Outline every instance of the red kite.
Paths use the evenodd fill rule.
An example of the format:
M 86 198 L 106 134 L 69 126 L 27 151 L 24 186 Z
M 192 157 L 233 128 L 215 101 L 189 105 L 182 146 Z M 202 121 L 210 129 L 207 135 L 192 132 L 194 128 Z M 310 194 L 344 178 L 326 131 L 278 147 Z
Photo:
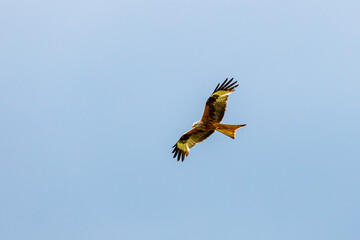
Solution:
M 221 85 L 219 83 L 212 94 L 208 99 L 206 103 L 204 112 L 202 117 L 200 121 L 194 123 L 191 130 L 185 133 L 173 147 L 172 153 L 174 153 L 173 159 L 177 157 L 177 161 L 184 161 L 185 156 L 188 156 L 190 150 L 194 145 L 203 141 L 211 135 L 216 130 L 234 139 L 236 130 L 242 127 L 246 126 L 246 124 L 240 125 L 234 125 L 222 124 L 220 123 L 223 118 L 226 109 L 228 97 L 229 94 L 235 91 L 237 81 L 232 82 L 233 78 L 228 81 L 228 77 Z

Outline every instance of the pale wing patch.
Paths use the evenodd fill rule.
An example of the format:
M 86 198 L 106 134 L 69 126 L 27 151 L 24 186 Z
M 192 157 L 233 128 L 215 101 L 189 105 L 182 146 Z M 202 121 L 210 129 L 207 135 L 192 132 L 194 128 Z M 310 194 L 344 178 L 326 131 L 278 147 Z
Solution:
M 186 157 L 189 153 L 190 152 L 190 148 L 192 148 L 196 143 L 195 141 L 190 138 L 186 141 L 188 142 L 183 143 L 179 142 L 177 143 L 177 147 L 183 151 L 187 152 L 186 153 Z
M 189 141 L 188 139 L 189 142 L 183 143 L 178 142 L 177 144 L 178 148 L 188 153 L 190 150 L 190 148 L 193 146 L 189 147 L 190 139 Z M 195 145 L 194 143 L 193 145 Z
M 228 91 L 222 90 L 220 90 L 216 92 L 211 95 L 211 97 L 217 96 L 222 97 L 227 96 L 231 93 L 235 91 L 235 90 Z

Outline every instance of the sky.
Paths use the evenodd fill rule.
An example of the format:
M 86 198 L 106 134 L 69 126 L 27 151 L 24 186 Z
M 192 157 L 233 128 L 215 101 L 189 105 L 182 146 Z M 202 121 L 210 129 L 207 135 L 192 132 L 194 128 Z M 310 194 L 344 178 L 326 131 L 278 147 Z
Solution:
M 360 93 L 360 2 L 347 0 L 256 1 L 117 1 L 113 0 L 47 1 L 1 0 L 0 8 L 0 239 L 70 239 L 157 239 L 244 239 L 251 240 L 308 239 L 360 239 Z M 201 118 L 206 101 L 218 83 L 234 76 L 240 86 L 230 95 L 223 123 L 248 125 L 237 132 L 235 141 L 218 132 L 193 148 L 183 163 L 172 159 L 172 145 Z

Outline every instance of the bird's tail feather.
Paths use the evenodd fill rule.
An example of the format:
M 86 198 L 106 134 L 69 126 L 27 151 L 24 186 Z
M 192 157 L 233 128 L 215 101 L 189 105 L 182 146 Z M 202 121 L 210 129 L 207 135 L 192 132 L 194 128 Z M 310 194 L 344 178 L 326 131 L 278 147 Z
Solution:
M 219 124 L 218 128 L 216 130 L 234 139 L 235 138 L 235 134 L 236 130 L 242 127 L 246 126 L 246 124 L 240 125 L 233 125 L 223 124 Z

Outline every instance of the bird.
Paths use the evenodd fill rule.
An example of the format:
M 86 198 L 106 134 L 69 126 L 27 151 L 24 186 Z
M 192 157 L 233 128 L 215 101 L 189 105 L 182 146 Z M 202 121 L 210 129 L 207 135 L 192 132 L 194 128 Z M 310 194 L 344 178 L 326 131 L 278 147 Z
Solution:
M 218 84 L 213 92 L 206 102 L 204 112 L 201 119 L 193 124 L 191 130 L 182 135 L 173 147 L 173 158 L 177 158 L 177 161 L 184 161 L 185 157 L 189 156 L 190 149 L 198 143 L 202 142 L 215 132 L 215 130 L 226 135 L 234 139 L 236 130 L 245 126 L 247 124 L 238 125 L 220 124 L 224 116 L 227 105 L 228 95 L 234 92 L 236 87 L 238 87 L 237 81 L 232 82 L 234 78 L 231 78 L 229 81 L 227 77 L 224 82 L 220 86 L 220 83 Z

